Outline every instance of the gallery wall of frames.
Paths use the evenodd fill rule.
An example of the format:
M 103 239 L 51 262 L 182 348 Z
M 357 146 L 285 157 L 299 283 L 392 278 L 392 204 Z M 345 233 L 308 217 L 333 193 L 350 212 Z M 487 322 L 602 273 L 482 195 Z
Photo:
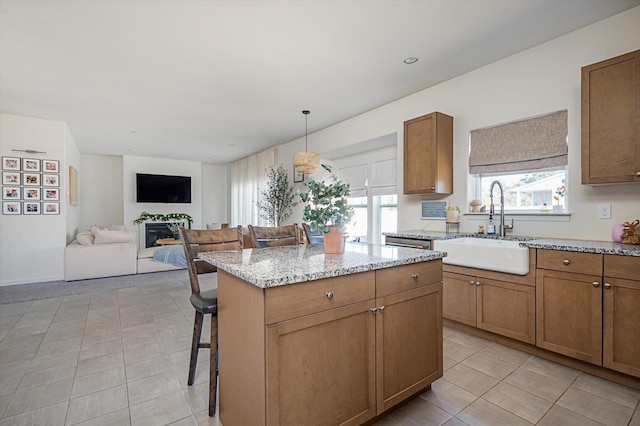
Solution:
M 54 160 L 14 157 L 2 156 L 2 215 L 60 215 L 60 160 Z

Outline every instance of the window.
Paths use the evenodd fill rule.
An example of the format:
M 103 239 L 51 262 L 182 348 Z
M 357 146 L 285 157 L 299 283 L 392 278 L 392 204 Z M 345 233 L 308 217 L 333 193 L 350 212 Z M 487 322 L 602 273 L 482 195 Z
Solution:
M 351 197 L 347 199 L 349 204 L 354 210 L 354 215 L 350 223 L 347 227 L 348 240 L 351 241 L 357 240 L 363 242 L 367 242 L 368 218 L 367 197 Z
M 566 168 L 558 168 L 506 174 L 484 174 L 478 175 L 477 198 L 488 208 L 490 204 L 490 186 L 493 181 L 497 180 L 501 183 L 504 193 L 505 209 L 523 212 L 538 212 L 542 210 L 551 209 L 553 205 L 560 205 L 564 211 L 566 207 L 565 186 Z M 499 204 L 499 191 L 494 187 L 494 204 Z

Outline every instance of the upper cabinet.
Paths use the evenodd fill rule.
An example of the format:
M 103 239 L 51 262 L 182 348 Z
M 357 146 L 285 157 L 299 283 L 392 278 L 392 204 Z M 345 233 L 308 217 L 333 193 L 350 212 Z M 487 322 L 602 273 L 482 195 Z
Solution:
M 591 65 L 582 68 L 582 184 L 602 184 L 640 182 L 640 49 L 633 52 Z
M 453 117 L 437 112 L 436 112 L 404 122 L 404 194 L 440 194 L 447 195 L 453 193 Z

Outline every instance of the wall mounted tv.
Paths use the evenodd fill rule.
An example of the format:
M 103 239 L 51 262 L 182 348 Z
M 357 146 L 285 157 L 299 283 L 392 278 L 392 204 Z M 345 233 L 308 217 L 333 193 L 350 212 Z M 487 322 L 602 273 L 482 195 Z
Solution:
M 136 201 L 139 203 L 191 203 L 191 177 L 148 174 L 136 173 Z

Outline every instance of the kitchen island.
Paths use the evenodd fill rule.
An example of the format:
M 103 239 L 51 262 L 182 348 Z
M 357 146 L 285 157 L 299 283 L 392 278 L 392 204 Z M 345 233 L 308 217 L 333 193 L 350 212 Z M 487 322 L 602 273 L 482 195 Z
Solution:
M 384 413 L 401 402 L 429 388 L 431 383 L 442 376 L 442 253 L 426 250 L 348 243 L 343 254 L 324 255 L 323 245 L 305 245 L 200 254 L 202 258 L 218 267 L 218 281 L 220 420 L 225 426 L 244 425 L 359 425 Z

